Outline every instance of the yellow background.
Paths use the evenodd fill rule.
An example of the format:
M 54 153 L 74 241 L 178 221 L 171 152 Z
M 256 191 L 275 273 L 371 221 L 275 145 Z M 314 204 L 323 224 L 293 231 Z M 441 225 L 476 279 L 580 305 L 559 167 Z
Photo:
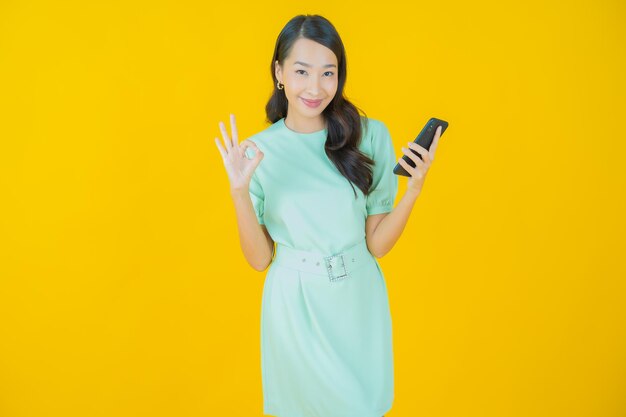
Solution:
M 241 140 L 266 127 L 264 107 L 272 87 L 269 69 L 276 36 L 289 19 L 298 13 L 323 14 L 337 27 L 348 53 L 347 96 L 369 116 L 383 121 L 390 129 L 398 155 L 431 115 L 450 121 L 422 193 L 402 237 L 391 253 L 380 260 L 388 286 L 393 320 L 396 385 L 394 406 L 387 416 L 568 416 L 618 417 L 626 414 L 625 164 L 625 8 L 622 1 L 432 2 L 239 2 L 173 1 L 39 2 L 3 0 L 0 4 L 0 177 L 1 184 L 0 319 L 0 417 L 53 416 L 262 416 L 259 338 L 261 295 L 265 275 L 248 266 L 241 252 L 226 174 L 214 139 L 231 111 L 236 115 Z M 407 181 L 400 179 L 399 197 Z

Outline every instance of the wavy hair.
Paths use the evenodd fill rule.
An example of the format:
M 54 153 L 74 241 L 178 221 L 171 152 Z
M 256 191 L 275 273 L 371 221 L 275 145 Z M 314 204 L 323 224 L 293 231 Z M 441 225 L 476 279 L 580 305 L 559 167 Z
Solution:
M 373 173 L 372 168 L 375 162 L 357 148 L 362 134 L 361 118 L 359 111 L 365 115 L 363 111 L 350 102 L 344 95 L 344 87 L 346 82 L 347 68 L 345 49 L 340 37 L 334 26 L 325 18 L 319 15 L 307 15 L 294 16 L 284 27 L 277 38 L 270 68 L 273 81 L 273 90 L 265 109 L 268 122 L 274 123 L 287 115 L 288 103 L 284 90 L 277 88 L 277 79 L 275 73 L 275 64 L 276 60 L 282 66 L 291 51 L 294 43 L 301 38 L 306 38 L 314 41 L 332 50 L 337 57 L 338 65 L 338 87 L 335 96 L 325 109 L 322 114 L 327 124 L 327 138 L 325 144 L 325 153 L 337 168 L 340 173 L 348 180 L 357 199 L 355 184 L 367 196 L 373 180 Z M 367 117 L 363 117 L 365 124 L 367 129 Z

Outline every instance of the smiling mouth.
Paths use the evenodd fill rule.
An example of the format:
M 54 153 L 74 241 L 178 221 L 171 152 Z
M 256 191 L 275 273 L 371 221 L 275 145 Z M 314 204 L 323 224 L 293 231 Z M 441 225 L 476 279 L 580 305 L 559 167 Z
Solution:
M 322 101 L 321 99 L 317 100 L 310 100 L 302 98 L 300 98 L 304 101 L 310 104 L 317 104 L 321 102 Z

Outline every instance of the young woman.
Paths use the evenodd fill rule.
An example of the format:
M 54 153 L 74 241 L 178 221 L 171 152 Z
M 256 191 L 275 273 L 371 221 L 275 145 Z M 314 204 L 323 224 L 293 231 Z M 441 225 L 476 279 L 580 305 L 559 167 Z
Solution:
M 392 173 L 396 160 L 390 134 L 384 123 L 361 115 L 343 94 L 346 77 L 346 57 L 341 39 L 331 22 L 318 15 L 299 15 L 289 21 L 278 36 L 271 64 L 271 72 L 275 86 L 266 108 L 267 120 L 273 124 L 239 144 L 234 115 L 230 115 L 231 137 L 223 124 L 219 124 L 225 147 L 216 139 L 228 176 L 237 219 L 241 247 L 248 262 L 255 270 L 262 271 L 268 267 L 263 292 L 261 315 L 261 359 L 264 413 L 281 417 L 380 417 L 391 408 L 394 397 L 394 384 L 391 317 L 385 280 L 377 259 L 388 253 L 400 236 L 431 164 L 440 134 L 438 129 L 430 151 L 411 143 L 410 147 L 422 156 L 423 161 L 407 149 L 401 148 L 417 165 L 413 168 L 400 158 L 399 163 L 411 174 L 402 199 L 393 207 L 398 187 L 397 175 Z

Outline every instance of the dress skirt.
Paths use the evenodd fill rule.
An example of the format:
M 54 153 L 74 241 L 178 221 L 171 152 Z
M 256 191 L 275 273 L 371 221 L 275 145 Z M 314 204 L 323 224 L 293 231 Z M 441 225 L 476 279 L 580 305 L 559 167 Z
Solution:
M 299 250 L 277 243 L 275 257 L 267 272 L 263 289 L 261 319 L 261 359 L 264 414 L 280 417 L 381 417 L 391 408 L 394 395 L 394 384 L 391 317 L 385 280 L 379 264 L 369 251 L 364 239 L 338 254 L 324 254 Z

